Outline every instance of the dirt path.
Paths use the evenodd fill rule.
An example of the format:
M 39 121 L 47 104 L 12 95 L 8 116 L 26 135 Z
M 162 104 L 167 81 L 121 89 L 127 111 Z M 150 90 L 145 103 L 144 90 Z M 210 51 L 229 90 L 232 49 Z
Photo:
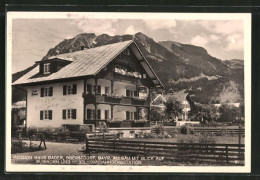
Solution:
M 33 152 L 20 153 L 14 154 L 11 156 L 17 155 L 21 155 L 28 156 L 26 155 L 35 156 L 52 156 L 57 155 L 61 156 L 72 155 L 83 155 L 84 153 L 79 151 L 86 147 L 84 143 L 79 144 L 71 143 L 64 143 L 50 142 L 46 142 L 47 149 Z M 38 146 L 39 146 L 40 142 L 38 141 L 32 141 L 32 143 Z M 29 141 L 22 141 L 25 142 L 29 145 Z M 42 146 L 43 148 L 43 145 Z

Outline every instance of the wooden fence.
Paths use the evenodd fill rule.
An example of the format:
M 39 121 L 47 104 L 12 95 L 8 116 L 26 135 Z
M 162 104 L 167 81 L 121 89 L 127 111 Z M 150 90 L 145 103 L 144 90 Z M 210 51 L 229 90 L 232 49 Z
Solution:
M 239 135 L 239 130 L 242 136 L 246 135 L 245 134 L 245 130 L 244 128 L 238 129 L 240 128 L 222 128 L 204 127 L 187 127 L 187 133 L 190 134 L 204 134 L 221 135 Z M 173 135 L 177 133 L 181 133 L 181 127 L 171 127 L 167 126 L 169 127 L 164 127 L 165 132 L 173 136 Z M 156 133 L 156 128 L 152 128 L 152 133 Z
M 223 134 L 236 135 L 238 135 L 240 130 L 241 135 L 244 135 L 245 133 L 245 129 L 233 128 L 209 128 L 207 127 L 203 128 L 195 127 L 194 129 L 194 133 L 209 133 L 213 134 L 217 135 L 215 134 L 221 134 L 219 135 Z
M 159 156 L 164 157 L 165 160 L 169 160 L 178 162 L 183 163 L 197 163 L 209 165 L 210 164 L 233 165 L 244 165 L 244 145 L 234 144 L 209 144 L 187 143 L 177 143 L 159 142 L 155 142 L 128 140 L 120 140 L 116 139 L 110 135 L 111 138 L 107 139 L 105 135 L 104 138 L 98 137 L 87 137 L 86 142 L 86 150 L 88 153 L 93 152 L 104 152 L 120 154 L 125 154 L 130 156 L 134 156 L 141 155 L 146 157 L 149 156 Z

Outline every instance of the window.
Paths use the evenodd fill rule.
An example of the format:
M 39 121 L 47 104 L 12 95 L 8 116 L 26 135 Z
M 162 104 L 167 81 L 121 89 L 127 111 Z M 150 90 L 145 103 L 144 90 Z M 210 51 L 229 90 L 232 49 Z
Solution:
M 130 90 L 126 90 L 126 97 L 131 97 L 131 91 Z
M 128 111 L 126 111 L 126 120 L 130 120 L 130 112 Z
M 129 49 L 125 49 L 123 52 L 123 54 L 128 55 L 130 55 L 130 50 Z
M 137 97 L 138 95 L 137 91 L 134 91 L 126 90 L 126 97 Z
M 97 87 L 97 94 L 99 94 L 100 96 L 101 92 L 101 86 L 99 84 Z
M 45 65 L 44 63 L 44 74 L 46 74 L 50 73 L 50 63 L 46 63 Z
M 134 112 L 132 112 L 126 111 L 126 120 L 134 120 L 134 116 L 135 116 Z
M 109 110 L 105 110 L 105 118 L 106 120 L 109 119 Z
M 52 120 L 52 110 L 42 110 L 44 111 L 40 111 L 40 120 Z
M 90 93 L 94 92 L 93 91 L 92 85 L 88 84 L 87 85 L 87 91 Z
M 87 119 L 89 120 L 93 120 L 94 118 L 94 114 L 95 110 L 91 109 L 87 109 Z
M 97 119 L 99 119 L 100 121 L 101 117 L 101 110 L 99 108 L 97 111 Z
M 110 88 L 109 87 L 105 87 L 105 94 L 109 94 L 110 92 Z
M 62 115 L 64 120 L 75 119 L 76 119 L 76 109 L 63 109 Z
M 41 97 L 49 96 L 53 96 L 53 87 L 50 87 L 46 88 L 41 88 Z
M 63 88 L 63 95 L 66 95 L 69 94 L 67 95 L 72 94 L 77 94 L 77 84 L 72 84 L 74 85 L 64 85 Z

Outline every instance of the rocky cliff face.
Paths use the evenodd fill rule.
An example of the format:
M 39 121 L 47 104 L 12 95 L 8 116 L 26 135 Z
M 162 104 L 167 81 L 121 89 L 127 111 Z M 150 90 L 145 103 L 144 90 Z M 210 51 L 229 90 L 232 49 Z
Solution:
M 243 77 L 243 66 L 241 66 L 241 60 L 223 61 L 211 56 L 204 48 L 187 44 L 183 44 L 172 41 L 168 41 L 156 42 L 151 38 L 142 33 L 138 33 L 134 35 L 111 36 L 104 34 L 98 36 L 92 33 L 82 33 L 70 39 L 66 39 L 53 48 L 49 50 L 47 54 L 42 58 L 45 59 L 55 55 L 56 55 L 80 50 L 80 46 L 84 45 L 86 48 L 90 48 L 113 43 L 134 39 L 137 44 L 148 61 L 154 69 L 166 88 L 166 91 L 171 88 L 176 91 L 183 90 L 190 93 L 196 102 L 207 103 L 215 103 L 228 101 L 231 102 L 243 101 L 244 86 Z M 28 71 L 27 70 L 22 73 L 15 73 L 14 78 L 23 74 Z M 229 98 L 223 98 L 227 93 Z

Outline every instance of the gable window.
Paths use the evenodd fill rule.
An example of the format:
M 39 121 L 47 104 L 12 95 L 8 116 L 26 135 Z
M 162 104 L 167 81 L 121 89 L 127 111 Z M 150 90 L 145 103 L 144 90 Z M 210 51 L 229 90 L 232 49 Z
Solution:
M 45 63 L 44 66 L 44 74 L 46 74 L 50 73 L 50 63 Z
M 67 95 L 72 94 L 77 94 L 77 84 L 72 84 L 74 85 L 64 85 L 63 88 L 63 95 L 66 95 L 69 94 Z
M 42 110 L 44 111 L 40 111 L 40 120 L 52 120 L 52 110 Z
M 128 55 L 130 55 L 130 50 L 129 49 L 125 49 L 123 52 L 123 54 Z
M 53 96 L 53 87 L 50 87 L 46 88 L 41 88 L 41 97 L 49 96 Z
M 76 109 L 63 109 L 62 115 L 64 120 L 75 119 L 76 119 Z

